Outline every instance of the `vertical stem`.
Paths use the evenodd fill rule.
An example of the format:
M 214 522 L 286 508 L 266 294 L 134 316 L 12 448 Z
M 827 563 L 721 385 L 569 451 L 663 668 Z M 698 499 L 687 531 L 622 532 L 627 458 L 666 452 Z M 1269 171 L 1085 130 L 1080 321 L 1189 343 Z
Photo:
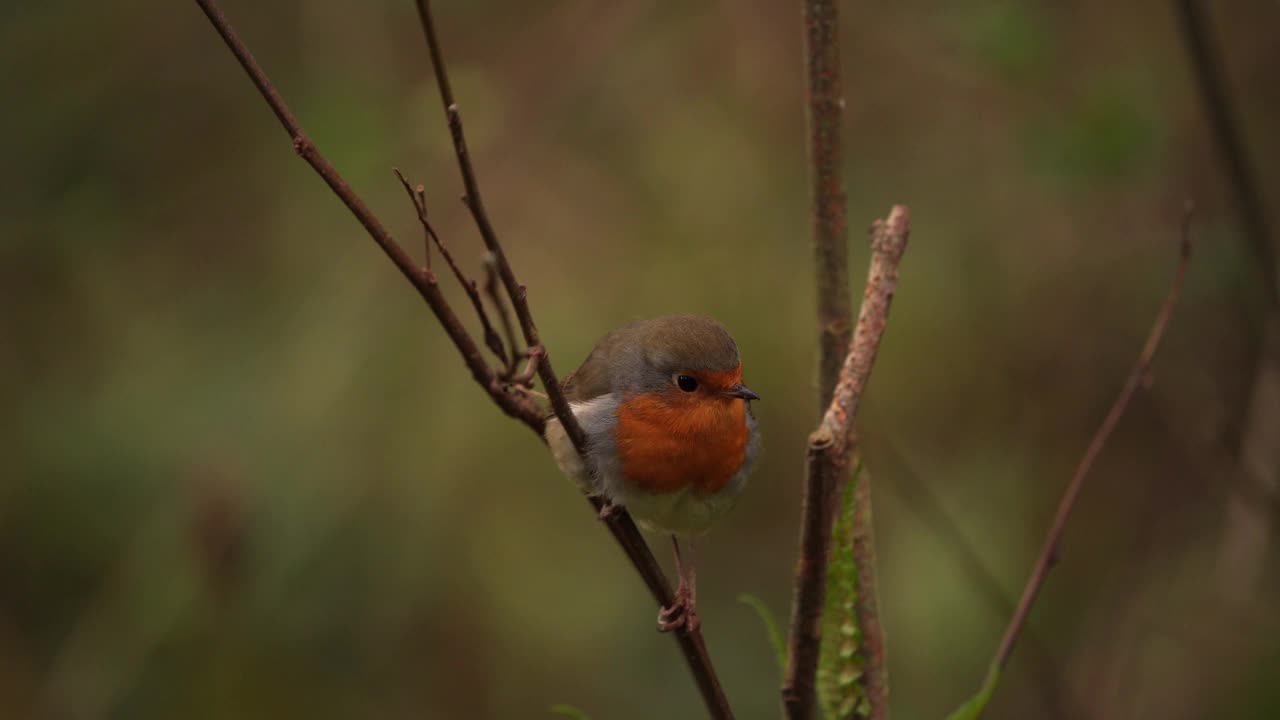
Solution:
M 805 0 L 803 6 L 807 91 L 808 151 L 811 171 L 812 219 L 817 295 L 817 319 L 819 331 L 819 382 L 818 411 L 820 416 L 829 405 L 851 337 L 852 315 L 848 276 L 847 225 L 847 206 L 842 177 L 842 149 L 841 136 L 844 100 L 841 94 L 840 77 L 838 5 L 832 0 Z

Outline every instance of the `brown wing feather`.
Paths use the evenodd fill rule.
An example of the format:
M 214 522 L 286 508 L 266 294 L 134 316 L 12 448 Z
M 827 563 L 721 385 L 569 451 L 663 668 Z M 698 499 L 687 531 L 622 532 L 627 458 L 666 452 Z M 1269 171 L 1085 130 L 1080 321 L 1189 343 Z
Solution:
M 610 359 L 613 350 L 627 333 L 633 332 L 633 324 L 613 330 L 600 340 L 580 366 L 565 379 L 565 390 L 567 399 L 571 402 L 585 402 L 609 393 L 611 389 L 611 380 L 609 370 L 611 363 Z

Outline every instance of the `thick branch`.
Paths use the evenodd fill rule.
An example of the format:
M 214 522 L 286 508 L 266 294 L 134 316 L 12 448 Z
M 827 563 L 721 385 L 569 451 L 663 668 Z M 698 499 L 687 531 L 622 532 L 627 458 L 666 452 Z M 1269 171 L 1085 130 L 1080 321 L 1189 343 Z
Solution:
M 783 692 L 785 715 L 792 720 L 813 718 L 816 698 L 815 681 L 821 645 L 822 624 L 832 532 L 838 496 L 856 446 L 854 420 L 886 327 L 889 310 L 897 285 L 898 269 L 909 237 L 909 216 L 906 206 L 895 206 L 886 221 L 877 221 L 872 228 L 872 253 L 865 293 L 851 347 L 843 363 L 833 397 L 817 430 L 810 436 L 806 464 L 806 480 L 801 524 L 800 551 L 790 625 L 788 663 Z M 878 615 L 874 557 L 870 523 L 869 485 L 859 486 L 854 529 L 854 549 L 858 572 L 858 601 L 855 608 L 863 638 L 858 651 L 863 653 L 864 683 L 873 719 L 887 717 L 887 694 L 883 639 Z
M 1052 568 L 1058 561 L 1060 542 L 1084 482 L 1116 426 L 1127 410 L 1136 393 L 1151 382 L 1150 365 L 1182 292 L 1191 252 L 1190 230 L 1191 210 L 1189 204 L 1182 222 L 1179 260 L 1172 286 L 1155 319 L 1146 341 L 1119 395 L 1093 437 L 1079 463 L 1060 501 L 1054 520 L 991 666 L 989 681 L 1005 668 L 1027 621 L 1030 611 Z
M 214 0 L 195 0 L 248 75 L 291 138 L 296 151 L 316 172 L 347 207 L 379 246 L 426 302 L 458 350 L 476 382 L 483 387 L 497 405 L 508 415 L 521 421 L 540 434 L 545 424 L 542 410 L 529 399 L 504 392 L 496 375 L 485 361 L 480 350 L 452 309 L 440 289 L 434 272 L 418 267 L 355 192 L 306 135 L 294 115 L 248 49 L 238 37 Z
M 841 130 L 844 102 L 841 94 L 837 3 L 833 0 L 805 0 L 804 11 L 807 89 L 808 148 L 811 176 L 813 239 L 814 243 L 819 337 L 819 379 L 818 412 L 823 414 L 830 403 L 851 336 L 852 314 L 848 274 L 846 203 L 843 181 Z

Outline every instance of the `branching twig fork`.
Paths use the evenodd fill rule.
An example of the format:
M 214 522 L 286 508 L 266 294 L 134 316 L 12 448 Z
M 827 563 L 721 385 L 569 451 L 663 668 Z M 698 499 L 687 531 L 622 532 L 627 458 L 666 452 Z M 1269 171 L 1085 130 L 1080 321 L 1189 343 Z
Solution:
M 437 279 L 433 272 L 419 267 L 396 241 L 335 168 L 320 152 L 305 133 L 294 115 L 248 49 L 236 34 L 214 0 L 195 0 L 247 74 L 292 140 L 295 150 L 315 171 L 346 206 L 388 257 L 426 302 L 461 355 L 474 380 L 482 386 L 503 412 L 519 420 L 540 433 L 545 424 L 544 412 L 531 399 L 504 392 L 500 380 L 486 362 L 480 349 L 468 333 L 439 288 Z
M 416 214 L 426 237 L 426 269 L 430 271 L 430 245 L 434 243 L 468 297 L 480 321 L 485 344 L 498 358 L 506 369 L 511 367 L 513 361 L 507 354 L 501 339 L 493 328 L 480 296 L 476 282 L 465 275 L 430 223 L 428 217 L 424 189 L 422 185 L 412 186 L 399 169 L 393 169 L 415 207 Z M 514 353 L 515 347 L 513 343 L 512 348 Z
M 785 713 L 788 720 L 807 720 L 815 715 L 815 681 L 819 658 L 832 529 L 840 490 L 847 479 L 851 459 L 856 451 L 854 421 L 887 325 L 890 304 L 896 291 L 898 270 L 909 237 L 909 218 L 906 206 L 894 206 L 887 220 L 876 222 L 872 228 L 872 252 L 865 294 L 853 336 L 830 403 L 819 426 L 809 437 L 801 526 L 800 557 L 796 574 L 788 643 L 788 659 L 782 693 Z M 855 608 L 862 638 L 858 652 L 862 653 L 863 682 L 872 720 L 887 717 L 884 646 L 878 613 L 868 485 L 862 481 L 855 489 L 854 556 L 857 567 L 858 599 Z

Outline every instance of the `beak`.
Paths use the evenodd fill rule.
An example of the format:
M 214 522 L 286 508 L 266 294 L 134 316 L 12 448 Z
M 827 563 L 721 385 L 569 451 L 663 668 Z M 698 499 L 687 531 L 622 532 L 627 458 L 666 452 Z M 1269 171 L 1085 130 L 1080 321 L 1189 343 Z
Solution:
M 725 394 L 729 396 L 746 400 L 760 400 L 760 397 L 754 392 L 743 384 L 738 384 L 731 387 Z

